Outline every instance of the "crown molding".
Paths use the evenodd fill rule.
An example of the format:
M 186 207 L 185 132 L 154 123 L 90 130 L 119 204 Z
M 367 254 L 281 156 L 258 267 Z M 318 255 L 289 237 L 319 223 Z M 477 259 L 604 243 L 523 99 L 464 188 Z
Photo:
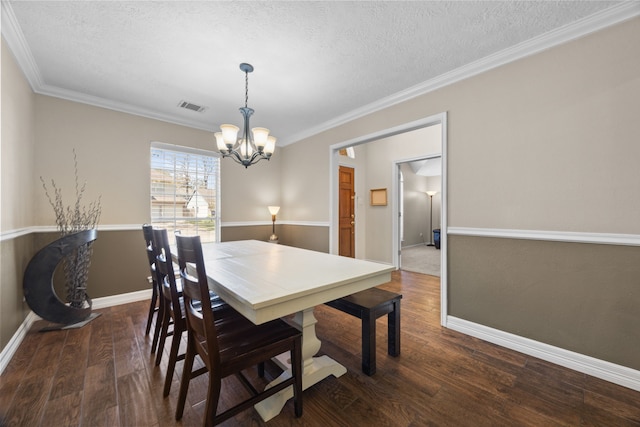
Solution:
M 191 128 L 210 132 L 214 132 L 213 127 L 206 125 L 199 121 L 186 119 L 164 114 L 144 108 L 87 94 L 75 91 L 64 89 L 49 85 L 44 84 L 33 91 L 39 94 L 81 103 L 120 112 L 161 121 Z
M 431 92 L 498 67 L 535 54 L 540 52 L 598 31 L 605 28 L 625 21 L 640 16 L 640 2 L 631 1 L 619 4 L 603 11 L 559 28 L 468 64 L 434 78 L 366 105 L 300 133 L 279 140 L 279 146 L 286 146 L 357 119 Z
M 10 3 L 2 0 L 1 11 L 1 32 L 18 64 L 30 85 L 34 93 L 72 101 L 134 115 L 206 131 L 213 132 L 212 127 L 195 120 L 186 119 L 164 114 L 158 112 L 124 103 L 110 100 L 75 91 L 64 89 L 46 84 L 43 80 L 40 71 L 23 34 Z
M 495 68 L 589 34 L 630 19 L 640 15 L 640 2 L 626 1 L 603 11 L 491 55 L 442 75 L 359 108 L 301 132 L 279 140 L 278 146 L 283 147 L 373 113 L 436 90 Z M 51 86 L 44 83 L 37 65 L 18 23 L 10 3 L 2 0 L 2 14 L 1 31 L 17 62 L 35 93 L 64 99 L 188 127 L 212 132 L 211 127 L 200 122 L 163 114 L 151 110 Z
M 44 85 L 37 65 L 16 18 L 11 5 L 9 2 L 2 1 L 1 6 L 1 33 L 5 40 L 18 64 L 34 92 Z

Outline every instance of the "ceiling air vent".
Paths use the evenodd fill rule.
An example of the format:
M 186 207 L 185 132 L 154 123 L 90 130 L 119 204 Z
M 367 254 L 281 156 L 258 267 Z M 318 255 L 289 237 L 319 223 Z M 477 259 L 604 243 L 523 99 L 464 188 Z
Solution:
M 183 108 L 197 112 L 201 112 L 205 111 L 207 107 L 200 106 L 187 101 L 182 101 L 177 105 L 181 108 Z

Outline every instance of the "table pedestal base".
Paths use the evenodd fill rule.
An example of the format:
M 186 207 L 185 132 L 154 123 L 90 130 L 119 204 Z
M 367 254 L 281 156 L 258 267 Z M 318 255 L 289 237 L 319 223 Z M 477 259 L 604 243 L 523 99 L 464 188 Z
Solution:
M 317 357 L 313 357 L 320 349 L 320 342 L 315 333 L 315 325 L 317 321 L 313 313 L 313 308 L 296 313 L 293 322 L 302 329 L 302 342 L 303 372 L 302 385 L 304 390 L 331 375 L 339 377 L 347 372 L 346 368 L 326 355 Z M 287 401 L 293 397 L 293 388 L 291 386 L 253 406 L 265 422 L 279 414 Z M 268 384 L 266 388 L 272 387 L 291 377 L 291 371 L 289 354 L 285 353 L 273 360 L 285 371 L 277 378 Z

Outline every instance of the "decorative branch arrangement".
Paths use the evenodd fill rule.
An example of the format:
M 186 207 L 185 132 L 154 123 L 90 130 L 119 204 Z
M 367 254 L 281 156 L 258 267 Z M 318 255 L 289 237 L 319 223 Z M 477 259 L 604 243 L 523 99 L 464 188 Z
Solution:
M 76 200 L 74 205 L 64 206 L 61 189 L 55 185 L 55 181 L 51 179 L 51 185 L 53 192 L 53 199 L 42 176 L 40 178 L 47 198 L 55 213 L 57 226 L 62 237 L 80 231 L 95 228 L 98 223 L 101 212 L 101 197 L 85 206 L 82 202 L 86 186 L 86 181 L 81 187 L 79 183 L 78 164 L 76 153 L 73 149 Z M 87 297 L 86 290 L 88 275 L 92 252 L 92 244 L 90 243 L 74 250 L 63 262 L 66 284 L 67 301 L 71 307 L 84 308 Z

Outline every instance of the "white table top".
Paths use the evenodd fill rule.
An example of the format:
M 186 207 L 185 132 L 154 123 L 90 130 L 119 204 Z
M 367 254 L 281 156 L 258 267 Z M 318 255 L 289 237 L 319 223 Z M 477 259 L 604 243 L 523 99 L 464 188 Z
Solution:
M 390 281 L 390 273 L 394 270 L 393 266 L 281 245 L 253 240 L 202 244 L 205 265 L 208 277 L 209 287 L 237 310 L 255 323 L 259 324 L 281 317 Z

